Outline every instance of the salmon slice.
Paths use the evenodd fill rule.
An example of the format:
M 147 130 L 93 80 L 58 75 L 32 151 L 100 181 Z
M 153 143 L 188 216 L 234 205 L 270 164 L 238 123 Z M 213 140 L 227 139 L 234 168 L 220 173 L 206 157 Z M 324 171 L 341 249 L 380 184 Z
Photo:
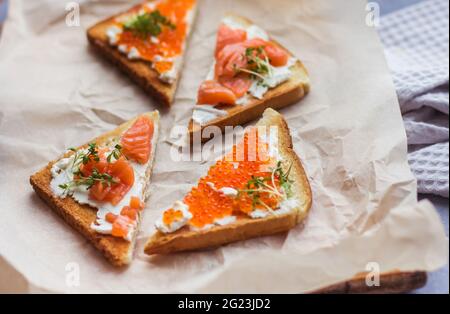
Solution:
M 276 67 L 278 67 L 283 66 L 287 64 L 289 58 L 289 54 L 283 49 L 276 45 L 272 43 L 267 44 L 264 49 L 270 61 L 270 64 Z
M 283 49 L 272 42 L 263 40 L 263 39 L 257 38 L 249 40 L 244 43 L 245 48 L 255 48 L 262 47 L 266 56 L 269 58 L 269 61 L 271 65 L 276 67 L 283 66 L 288 62 L 289 54 Z M 260 56 L 258 56 L 264 60 L 264 54 Z
M 126 238 L 128 234 L 130 228 L 134 223 L 133 219 L 132 219 L 127 216 L 119 215 L 115 220 L 113 223 L 112 228 L 112 232 L 111 234 L 116 237 Z
M 246 31 L 238 29 L 233 29 L 222 23 L 219 27 L 217 34 L 216 47 L 215 54 L 216 58 L 220 52 L 225 46 L 245 41 L 247 39 L 247 35 Z
M 235 104 L 236 100 L 236 96 L 233 91 L 216 81 L 208 80 L 202 83 L 198 91 L 198 97 L 197 102 L 200 104 L 204 104 L 215 105 L 220 103 L 225 104 Z
M 95 200 L 105 202 L 109 202 L 114 205 L 117 205 L 131 188 L 134 182 L 134 170 L 128 161 L 123 156 L 113 163 L 109 163 L 104 160 L 94 164 L 91 169 L 95 169 L 102 174 L 107 174 L 111 176 L 113 180 L 111 183 L 97 182 L 89 189 L 89 197 Z M 86 175 L 85 169 L 81 169 L 83 175 Z
M 122 152 L 126 157 L 137 162 L 141 164 L 147 163 L 150 157 L 151 150 L 152 146 L 151 141 L 153 136 L 154 130 L 154 125 L 152 121 L 146 117 L 140 116 L 135 122 L 122 136 L 121 140 Z
M 247 59 L 245 58 L 245 54 L 246 48 L 243 43 L 237 43 L 235 44 L 228 45 L 221 50 L 216 59 L 215 71 L 215 75 L 216 79 L 222 77 L 232 77 L 236 75 L 238 68 L 247 68 Z
M 246 55 L 248 48 L 257 48 L 261 47 L 264 51 L 259 57 L 264 60 L 266 56 L 269 60 L 269 63 L 274 66 L 282 66 L 287 63 L 289 56 L 287 52 L 273 43 L 258 38 L 234 44 L 228 45 L 220 51 L 217 57 L 215 68 L 215 73 L 216 79 L 222 77 L 234 77 L 240 69 L 246 69 L 250 68 Z
M 215 55 L 216 61 L 214 71 L 214 81 L 211 80 L 203 82 L 198 91 L 198 104 L 204 104 L 215 105 L 220 103 L 225 104 L 235 104 L 237 99 L 243 97 L 251 87 L 252 81 L 248 72 L 255 71 L 255 65 L 259 64 L 252 58 L 248 56 L 258 57 L 263 60 L 267 60 L 271 65 L 276 67 L 285 65 L 288 61 L 289 55 L 286 51 L 272 42 L 258 38 L 247 40 L 247 33 L 243 30 L 233 29 L 222 23 L 218 30 Z M 250 51 L 249 48 L 256 48 Z
M 250 87 L 252 83 L 248 75 L 244 74 L 245 75 L 240 75 L 230 78 L 224 77 L 219 79 L 220 84 L 227 88 L 231 90 L 237 98 L 243 97 L 246 94 Z
M 105 202 L 109 202 L 114 205 L 120 202 L 120 201 L 130 189 L 134 182 L 134 170 L 128 161 L 123 156 L 114 162 L 108 162 L 106 157 L 104 151 L 98 151 L 98 160 L 96 160 L 91 158 L 89 162 L 80 166 L 80 175 L 86 178 L 93 175 L 95 171 L 98 176 L 102 176 L 107 175 L 111 177 L 111 181 L 103 180 L 105 181 L 96 181 L 89 190 L 89 197 L 95 200 Z

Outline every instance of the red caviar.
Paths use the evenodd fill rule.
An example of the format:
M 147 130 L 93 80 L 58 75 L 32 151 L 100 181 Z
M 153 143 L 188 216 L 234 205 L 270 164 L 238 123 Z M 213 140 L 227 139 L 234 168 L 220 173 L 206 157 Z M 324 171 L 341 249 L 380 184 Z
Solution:
M 194 217 L 189 221 L 192 226 L 201 227 L 213 223 L 215 219 L 219 219 L 231 215 L 247 214 L 256 208 L 264 210 L 268 209 L 257 204 L 254 204 L 254 200 L 246 193 L 242 193 L 236 198 L 225 195 L 218 190 L 224 187 L 233 188 L 237 190 L 244 190 L 255 187 L 247 186 L 249 181 L 254 177 L 270 177 L 272 173 L 270 169 L 274 166 L 276 161 L 269 157 L 268 152 L 268 144 L 259 140 L 258 132 L 255 127 L 244 135 L 244 140 L 239 144 L 234 146 L 232 152 L 209 169 L 208 173 L 205 177 L 201 178 L 197 186 L 192 189 L 184 198 L 184 203 L 189 206 L 189 210 Z M 273 209 L 279 204 L 279 198 L 267 193 L 261 193 L 260 198 L 266 205 Z M 278 180 L 275 179 L 275 183 L 278 188 Z
M 188 27 L 186 17 L 195 4 L 196 0 L 161 0 L 156 2 L 154 9 L 150 9 L 147 5 L 143 5 L 134 10 L 138 11 L 143 10 L 150 13 L 154 10 L 158 10 L 162 15 L 166 17 L 175 25 L 174 29 L 165 26 L 157 38 L 157 41 L 152 42 L 150 38 L 144 40 L 134 34 L 130 31 L 125 31 L 119 35 L 118 41 L 118 45 L 124 45 L 136 47 L 139 52 L 141 58 L 154 63 L 156 70 L 160 73 L 166 72 L 172 68 L 174 62 L 160 61 L 154 57 L 159 56 L 166 58 L 170 58 L 178 56 L 182 53 L 185 40 L 186 40 Z
M 163 220 L 164 224 L 169 225 L 173 223 L 175 221 L 179 220 L 183 218 L 183 214 L 182 211 L 178 210 L 173 210 L 175 209 L 171 208 L 167 210 L 166 210 L 163 215 Z

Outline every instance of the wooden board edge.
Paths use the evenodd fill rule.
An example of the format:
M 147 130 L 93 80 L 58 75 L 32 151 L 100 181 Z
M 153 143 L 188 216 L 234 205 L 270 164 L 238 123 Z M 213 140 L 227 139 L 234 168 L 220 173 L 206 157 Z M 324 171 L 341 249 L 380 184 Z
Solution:
M 393 271 L 391 272 L 387 272 L 380 275 L 380 285 L 376 286 L 368 286 L 365 279 L 366 273 L 361 273 L 349 280 L 315 290 L 309 293 L 316 294 L 372 294 L 405 293 L 425 286 L 427 279 L 427 273 L 424 271 L 415 271 L 407 272 Z

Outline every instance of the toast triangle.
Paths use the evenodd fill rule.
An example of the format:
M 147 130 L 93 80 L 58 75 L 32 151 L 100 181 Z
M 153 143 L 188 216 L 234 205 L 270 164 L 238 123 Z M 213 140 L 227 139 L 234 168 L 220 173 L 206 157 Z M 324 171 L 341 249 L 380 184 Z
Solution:
M 193 8 L 193 18 L 192 23 L 189 28 L 187 36 L 185 40 L 185 47 L 181 56 L 182 60 L 174 81 L 170 84 L 164 82 L 160 80 L 157 72 L 152 67 L 150 62 L 139 60 L 130 60 L 115 47 L 109 44 L 107 34 L 107 29 L 114 24 L 114 19 L 128 12 L 140 7 L 140 5 L 136 5 L 129 10 L 118 14 L 99 22 L 91 27 L 87 31 L 87 38 L 89 42 L 98 54 L 112 63 L 159 103 L 170 107 L 173 103 L 176 91 L 181 75 L 183 60 L 186 52 L 189 39 L 193 26 L 197 9 L 197 3 Z
M 231 126 L 242 125 L 256 119 L 261 116 L 264 111 L 268 108 L 278 110 L 282 108 L 296 103 L 307 95 L 310 90 L 310 79 L 307 70 L 299 58 L 295 63 L 290 69 L 292 73 L 290 79 L 274 88 L 268 90 L 263 99 L 258 99 L 250 96 L 249 102 L 244 105 L 237 105 L 231 106 L 227 105 L 217 106 L 217 109 L 224 110 L 228 113 L 226 116 L 220 116 L 213 120 L 201 125 L 195 122 L 191 119 L 188 126 L 188 131 L 191 139 L 199 133 L 203 143 L 211 138 L 201 133 L 205 128 L 211 126 L 218 126 L 223 133 L 226 126 Z M 243 25 L 254 25 L 254 23 L 248 19 L 239 15 L 230 13 L 224 17 L 234 20 Z M 291 52 L 271 37 L 270 41 L 284 50 L 292 57 L 295 57 Z
M 217 226 L 204 230 L 192 230 L 188 227 L 184 227 L 172 233 L 167 234 L 157 231 L 148 239 L 144 250 L 147 255 L 160 254 L 165 254 L 182 251 L 188 251 L 217 246 L 229 243 L 248 239 L 256 237 L 275 234 L 288 231 L 306 218 L 312 203 L 312 196 L 309 183 L 300 159 L 293 149 L 289 129 L 282 115 L 270 108 L 265 110 L 262 118 L 255 126 L 274 126 L 278 127 L 278 150 L 284 161 L 283 168 L 288 167 L 288 164 L 292 163 L 291 178 L 294 182 L 292 186 L 293 195 L 299 201 L 297 208 L 286 214 L 257 219 L 247 218 L 239 219 L 233 223 L 222 226 Z
M 97 217 L 97 209 L 88 205 L 84 205 L 79 203 L 69 196 L 61 198 L 54 194 L 50 186 L 52 178 L 51 167 L 62 158 L 67 157 L 72 153 L 68 152 L 59 158 L 53 161 L 30 177 L 30 183 L 39 197 L 47 204 L 72 227 L 80 233 L 100 251 L 113 266 L 122 266 L 130 263 L 132 259 L 136 235 L 139 229 L 140 218 L 138 224 L 131 241 L 127 241 L 121 238 L 98 233 L 90 227 Z M 152 171 L 159 126 L 159 113 L 156 111 L 143 114 L 122 124 L 115 129 L 100 136 L 89 142 L 90 143 L 94 142 L 98 145 L 104 144 L 118 137 L 134 123 L 139 116 L 146 116 L 154 121 L 155 127 L 154 137 L 150 160 L 147 169 L 145 170 L 146 182 L 144 189 L 144 195 L 147 195 Z M 87 147 L 88 143 L 77 148 L 77 149 Z

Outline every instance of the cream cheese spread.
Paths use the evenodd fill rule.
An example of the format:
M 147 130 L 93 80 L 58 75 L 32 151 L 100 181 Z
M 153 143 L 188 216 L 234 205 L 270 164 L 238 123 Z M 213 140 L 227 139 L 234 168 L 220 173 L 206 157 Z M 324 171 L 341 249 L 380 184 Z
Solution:
M 172 233 L 186 225 L 191 218 L 192 218 L 192 214 L 189 212 L 189 208 L 186 204 L 181 201 L 176 201 L 172 207 L 174 211 L 179 211 L 182 213 L 182 217 L 178 219 L 173 220 L 169 225 L 164 222 L 163 215 L 155 222 L 155 227 L 160 231 L 164 233 Z

